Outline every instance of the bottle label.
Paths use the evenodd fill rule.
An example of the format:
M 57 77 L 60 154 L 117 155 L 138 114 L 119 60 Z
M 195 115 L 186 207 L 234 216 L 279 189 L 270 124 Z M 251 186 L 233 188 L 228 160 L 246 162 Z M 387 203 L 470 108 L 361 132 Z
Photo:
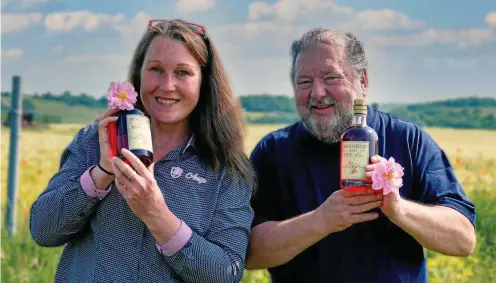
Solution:
M 341 178 L 345 179 L 366 180 L 365 168 L 369 163 L 369 141 L 342 141 L 342 161 Z
M 130 150 L 138 149 L 143 150 L 147 150 L 153 152 L 151 132 L 150 125 L 150 120 L 146 116 L 134 114 L 129 114 L 126 116 L 127 122 L 128 146 L 129 151 Z

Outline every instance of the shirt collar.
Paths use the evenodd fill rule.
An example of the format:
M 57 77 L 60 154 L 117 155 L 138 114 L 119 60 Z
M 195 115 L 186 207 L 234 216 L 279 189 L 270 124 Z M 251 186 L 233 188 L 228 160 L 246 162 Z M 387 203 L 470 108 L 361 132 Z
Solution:
M 190 148 L 196 150 L 197 150 L 196 143 L 196 138 L 195 134 L 192 134 L 187 143 L 182 152 L 183 154 Z
M 375 110 L 369 105 L 367 105 L 367 125 L 371 128 L 377 115 Z

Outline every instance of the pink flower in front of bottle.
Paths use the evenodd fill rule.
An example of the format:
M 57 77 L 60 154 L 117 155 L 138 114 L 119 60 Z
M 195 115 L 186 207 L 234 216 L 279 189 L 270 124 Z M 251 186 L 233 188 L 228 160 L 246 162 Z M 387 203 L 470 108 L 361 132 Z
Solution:
M 403 186 L 403 182 L 402 178 L 404 174 L 404 169 L 400 164 L 396 163 L 394 158 L 390 156 L 389 160 L 383 159 L 378 163 L 376 163 L 372 179 L 373 182 L 372 187 L 375 190 L 383 190 L 383 195 L 387 195 L 393 191 L 398 189 Z
M 134 88 L 133 85 L 127 82 L 120 83 L 118 82 L 111 82 L 108 92 L 107 99 L 109 108 L 114 109 L 126 110 L 130 110 L 134 109 L 134 104 L 137 100 L 137 93 Z

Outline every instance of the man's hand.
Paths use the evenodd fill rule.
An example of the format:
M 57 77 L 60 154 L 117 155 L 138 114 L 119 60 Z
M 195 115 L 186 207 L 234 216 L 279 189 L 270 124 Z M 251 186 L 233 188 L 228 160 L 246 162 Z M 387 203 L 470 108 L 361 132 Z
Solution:
M 283 264 L 289 261 L 306 249 L 319 241 L 331 233 L 342 231 L 347 228 L 356 223 L 374 220 L 379 216 L 377 212 L 362 213 L 381 206 L 382 195 L 374 193 L 370 190 L 359 193 L 352 193 L 342 190 L 338 190 L 328 197 L 326 201 L 316 209 L 293 218 L 282 221 L 268 221 L 254 227 L 251 234 L 249 247 L 247 255 L 246 269 L 260 269 L 269 268 Z
M 407 200 L 401 197 L 398 188 L 393 188 L 391 192 L 383 197 L 383 203 L 380 210 L 396 225 L 412 236 L 416 240 L 425 248 L 445 255 L 458 256 L 468 256 L 473 252 L 476 241 L 475 230 L 468 218 L 458 211 L 452 208 L 440 205 L 425 205 Z M 366 177 L 372 177 L 377 163 L 385 158 L 378 156 L 374 156 L 370 159 L 372 163 L 366 167 Z M 382 191 L 376 191 L 377 194 L 383 194 Z
M 401 196 L 398 189 L 393 189 L 392 192 L 384 196 L 383 197 L 383 203 L 380 209 L 388 218 L 392 220 L 396 218 L 401 212 L 402 203 L 404 200 Z M 371 157 L 372 164 L 366 166 L 366 177 L 371 178 L 374 173 L 375 167 L 377 163 L 378 163 L 385 158 L 377 155 Z M 382 190 L 376 192 L 376 194 L 382 194 Z
M 377 212 L 363 213 L 377 207 L 381 207 L 383 195 L 379 194 L 375 194 L 371 189 L 364 192 L 360 192 L 354 193 L 343 190 L 338 190 L 331 195 L 316 211 L 317 215 L 316 216 L 319 223 L 319 227 L 323 227 L 325 234 L 335 233 L 346 229 L 356 223 L 364 222 L 376 219 L 379 216 Z

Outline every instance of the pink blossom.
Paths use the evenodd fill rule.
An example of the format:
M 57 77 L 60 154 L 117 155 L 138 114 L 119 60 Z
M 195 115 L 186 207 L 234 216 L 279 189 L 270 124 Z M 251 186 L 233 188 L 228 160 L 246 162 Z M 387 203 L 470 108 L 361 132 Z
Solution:
M 121 83 L 115 82 L 111 82 L 108 92 L 107 99 L 109 108 L 113 109 L 130 110 L 134 108 L 134 104 L 137 100 L 137 93 L 134 89 L 133 85 L 127 82 Z
M 374 171 L 372 178 L 373 183 L 372 188 L 375 190 L 383 190 L 383 195 L 387 195 L 393 191 L 398 189 L 403 186 L 403 182 L 402 177 L 404 175 L 403 170 L 404 169 L 400 164 L 396 163 L 393 157 L 390 157 L 389 160 L 383 159 L 378 163 L 376 163 Z

